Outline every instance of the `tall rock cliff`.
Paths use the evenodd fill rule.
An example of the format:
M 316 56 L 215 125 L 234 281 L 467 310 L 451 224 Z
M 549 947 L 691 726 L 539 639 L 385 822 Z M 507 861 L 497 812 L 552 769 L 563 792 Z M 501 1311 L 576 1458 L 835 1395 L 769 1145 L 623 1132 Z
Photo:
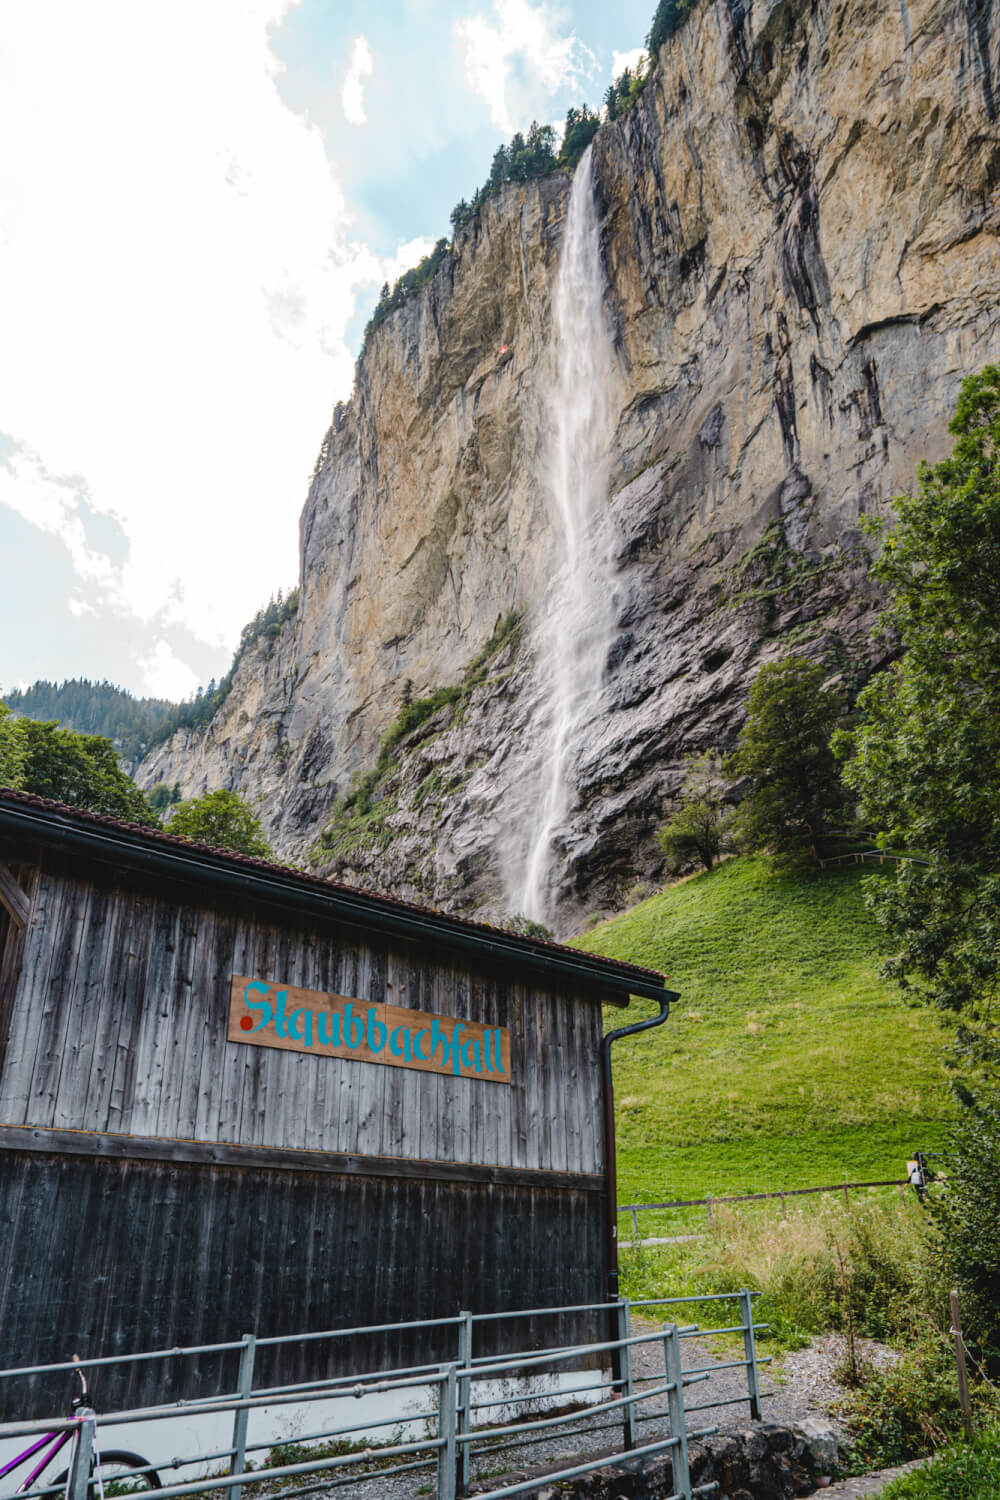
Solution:
M 686 751 L 734 742 L 758 666 L 793 649 L 857 680 L 878 663 L 861 518 L 913 484 L 917 463 L 948 451 L 947 423 L 963 376 L 1000 357 L 1000 21 L 998 0 L 704 0 L 663 51 L 647 88 L 624 119 L 598 132 L 592 157 L 613 349 L 610 505 L 616 631 L 584 752 L 573 767 L 573 803 L 557 836 L 552 915 L 562 931 L 657 863 L 652 833 L 675 790 Z M 334 410 L 301 519 L 301 605 L 277 638 L 244 654 L 227 700 L 205 732 L 178 734 L 143 763 L 141 782 L 178 781 L 185 795 L 224 785 L 258 796 L 275 847 L 345 877 L 440 905 L 512 911 L 533 810 L 532 789 L 545 752 L 536 620 L 558 549 L 546 483 L 547 399 L 553 380 L 551 304 L 571 183 L 562 174 L 505 188 L 463 232 L 434 279 L 373 333 L 359 362 L 352 399 Z

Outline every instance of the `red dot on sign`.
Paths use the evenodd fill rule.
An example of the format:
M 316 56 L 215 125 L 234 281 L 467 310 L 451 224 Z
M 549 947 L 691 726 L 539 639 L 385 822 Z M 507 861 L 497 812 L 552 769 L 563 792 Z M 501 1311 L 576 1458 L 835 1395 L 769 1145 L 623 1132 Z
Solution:
M 253 1028 L 254 1024 L 253 1018 L 249 1015 L 244 1015 L 240 1021 L 240 1027 L 244 1030 L 250 1030 Z

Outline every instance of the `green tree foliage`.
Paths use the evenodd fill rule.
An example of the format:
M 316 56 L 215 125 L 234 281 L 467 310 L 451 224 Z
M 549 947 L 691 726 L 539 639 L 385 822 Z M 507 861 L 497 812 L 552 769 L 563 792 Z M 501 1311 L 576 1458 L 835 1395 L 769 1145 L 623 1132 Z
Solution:
M 172 705 L 149 742 L 151 746 L 163 742 L 179 729 L 198 728 L 208 724 L 226 701 L 242 658 L 258 641 L 273 643 L 286 621 L 297 612 L 299 605 L 299 589 L 295 588 L 286 596 L 279 590 L 242 630 L 240 640 L 228 672 L 217 684 L 213 678 L 205 689 L 199 687 L 194 697 L 181 704 Z
M 725 783 L 718 754 L 710 750 L 688 757 L 677 808 L 670 820 L 657 833 L 657 839 L 667 857 L 668 867 L 675 873 L 700 864 L 706 870 L 712 869 L 719 854 L 729 845 L 731 814 L 724 801 Z
M 390 290 L 388 283 L 384 283 L 379 301 L 365 329 L 364 338 L 366 342 L 370 336 L 390 314 L 403 305 L 411 295 L 428 283 L 449 254 L 450 249 L 448 239 L 442 238 L 436 244 L 433 250 L 415 266 L 401 275 Z M 453 228 L 457 227 L 455 217 L 459 210 L 456 206 L 451 215 Z
M 532 122 L 527 136 L 517 131 L 508 145 L 501 145 L 496 149 L 487 181 L 476 191 L 470 203 L 463 198 L 453 209 L 450 218 L 455 233 L 479 213 L 484 203 L 497 194 L 507 183 L 522 182 L 551 173 L 560 163 L 555 147 L 556 139 L 553 127 Z M 584 105 L 582 114 L 590 114 Z
M 179 787 L 176 783 L 173 787 L 164 782 L 158 782 L 146 794 L 146 799 L 149 805 L 159 816 L 168 808 L 181 800 Z
M 654 64 L 654 54 L 648 53 L 634 72 L 627 68 L 609 87 L 604 96 L 605 113 L 608 121 L 612 122 L 625 116 L 639 98 L 651 76 Z
M 267 859 L 273 857 L 271 848 L 263 836 L 260 820 L 243 797 L 228 790 L 220 789 L 179 803 L 174 809 L 167 824 L 169 832 L 205 844 Z
M 18 788 L 22 787 L 24 756 L 23 740 L 18 732 L 17 723 L 7 706 L 0 702 L 0 786 Z
M 740 841 L 753 851 L 768 848 L 779 854 L 794 854 L 807 849 L 815 856 L 821 839 L 843 819 L 844 797 L 830 740 L 846 714 L 840 691 L 823 685 L 828 673 L 824 666 L 795 657 L 762 668 L 751 687 L 747 721 L 739 737 L 737 752 L 726 761 L 726 774 L 747 779 L 747 786 L 737 817 Z
M 138 698 L 106 681 L 95 682 L 85 679 L 72 679 L 58 683 L 41 680 L 22 691 L 13 691 L 7 695 L 6 701 L 15 714 L 39 721 L 56 720 L 65 728 L 88 734 L 96 734 L 109 738 L 128 766 L 136 765 L 162 728 L 175 706 L 171 701 L 152 698 Z
M 586 103 L 578 108 L 572 107 L 567 111 L 562 145 L 557 159 L 559 166 L 572 170 L 576 167 L 600 126 L 600 117 L 597 113 L 590 111 Z
M 1000 1102 L 994 1092 L 964 1111 L 954 1128 L 941 1166 L 947 1180 L 941 1191 L 932 1191 L 928 1206 L 938 1231 L 937 1244 L 941 1269 L 948 1281 L 959 1288 L 963 1309 L 963 1325 L 995 1375 L 1000 1372 L 1000 1237 L 997 1233 L 1000 1211 Z
M 230 669 L 218 684 L 215 680 L 183 704 L 155 698 L 138 698 L 106 681 L 92 682 L 86 679 L 65 680 L 61 683 L 38 681 L 24 691 L 14 691 L 6 695 L 6 702 L 16 715 L 39 721 L 57 720 L 64 728 L 109 737 L 127 765 L 134 768 L 150 748 L 167 739 L 178 728 L 198 727 L 208 722 L 225 702 L 241 657 L 259 640 L 272 641 L 299 606 L 299 592 L 297 588 L 284 597 L 280 589 L 243 629 Z
M 646 48 L 655 61 L 662 45 L 681 28 L 694 7 L 695 0 L 659 0 L 646 41 Z
M 157 826 L 158 819 L 135 784 L 123 769 L 109 739 L 95 735 L 84 735 L 60 728 L 56 722 L 41 723 L 22 717 L 14 723 L 23 755 L 20 785 L 24 790 L 84 809 L 142 825 Z
M 884 847 L 913 853 L 890 877 L 870 877 L 866 897 L 893 953 L 886 970 L 905 987 L 913 986 L 944 1008 L 984 1017 L 1000 986 L 1000 573 L 1000 365 L 965 380 L 950 429 L 957 439 L 950 458 L 919 470 L 917 494 L 896 499 L 897 523 L 887 534 L 874 572 L 892 591 L 888 619 L 906 650 L 901 662 L 872 681 L 859 697 L 860 725 L 853 735 L 839 737 L 838 752 L 852 755 L 843 776 L 860 800 L 860 815 Z

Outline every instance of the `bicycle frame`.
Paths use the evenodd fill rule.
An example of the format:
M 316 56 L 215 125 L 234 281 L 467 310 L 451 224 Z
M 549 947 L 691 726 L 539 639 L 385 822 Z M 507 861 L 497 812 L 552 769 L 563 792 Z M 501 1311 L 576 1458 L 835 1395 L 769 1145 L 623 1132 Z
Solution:
M 44 1447 L 48 1450 L 26 1479 L 18 1487 L 18 1493 L 30 1490 L 38 1477 L 53 1459 L 74 1436 L 72 1430 L 59 1433 L 49 1433 L 44 1435 L 23 1452 L 17 1455 L 0 1469 L 0 1480 L 27 1462 Z

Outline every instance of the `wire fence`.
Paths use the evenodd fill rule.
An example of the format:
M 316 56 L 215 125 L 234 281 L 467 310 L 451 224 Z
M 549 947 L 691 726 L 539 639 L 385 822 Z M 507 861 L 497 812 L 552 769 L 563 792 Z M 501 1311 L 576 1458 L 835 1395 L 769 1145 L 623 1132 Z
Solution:
M 249 1335 L 230 1343 L 157 1350 L 1 1370 L 0 1380 L 64 1371 L 89 1371 L 120 1362 L 157 1361 L 232 1353 L 240 1356 L 236 1391 L 102 1413 L 82 1405 L 72 1417 L 0 1424 L 0 1441 L 72 1433 L 72 1461 L 64 1484 L 41 1484 L 18 1492 L 27 1500 L 65 1494 L 65 1500 L 94 1500 L 94 1460 L 101 1429 L 207 1415 L 232 1417 L 231 1441 L 214 1452 L 175 1456 L 166 1465 L 138 1464 L 114 1475 L 119 1485 L 149 1477 L 155 1467 L 181 1471 L 176 1481 L 159 1485 L 157 1500 L 211 1494 L 219 1500 L 238 1500 L 265 1492 L 272 1499 L 277 1481 L 293 1482 L 278 1492 L 283 1499 L 363 1482 L 377 1461 L 379 1477 L 432 1470 L 437 1500 L 458 1500 L 468 1492 L 473 1457 L 495 1459 L 556 1437 L 583 1436 L 605 1429 L 618 1433 L 612 1452 L 546 1473 L 545 1484 L 571 1479 L 626 1455 L 633 1458 L 670 1453 L 674 1500 L 687 1500 L 716 1488 L 715 1484 L 691 1488 L 687 1439 L 717 1431 L 716 1427 L 688 1431 L 687 1418 L 699 1411 L 746 1403 L 753 1421 L 762 1419 L 761 1403 L 771 1392 L 761 1391 L 756 1334 L 768 1325 L 754 1323 L 752 1290 L 695 1297 L 637 1299 L 486 1314 L 460 1313 L 450 1318 L 267 1338 Z M 456 1358 L 433 1366 L 414 1366 L 279 1386 L 254 1386 L 257 1352 L 265 1347 L 407 1329 L 454 1329 Z M 430 1391 L 431 1405 L 418 1415 L 319 1426 L 294 1441 L 295 1461 L 255 1466 L 248 1456 L 274 1447 L 274 1439 L 251 1441 L 253 1414 L 284 1405 L 308 1411 L 316 1402 L 371 1395 L 402 1397 Z M 501 1320 L 559 1317 L 569 1313 L 587 1314 L 615 1335 L 497 1356 L 476 1354 L 477 1334 Z M 632 1332 L 633 1312 L 700 1307 L 706 1311 L 735 1304 L 736 1316 L 713 1327 L 666 1322 L 652 1332 Z M 741 1338 L 744 1358 L 684 1368 L 683 1343 L 695 1336 Z M 686 1403 L 685 1389 L 710 1382 L 719 1371 L 744 1369 L 746 1394 Z M 638 1375 L 633 1354 L 647 1345 L 662 1351 L 662 1371 Z M 539 1487 L 538 1477 L 482 1492 L 480 1500 L 503 1500 Z M 516 1383 L 556 1375 L 582 1382 L 517 1393 Z M 639 1430 L 643 1423 L 666 1420 L 667 1435 L 643 1443 Z M 305 1445 L 338 1443 L 349 1451 L 312 1453 Z M 211 1473 L 184 1477 L 183 1470 L 203 1469 L 208 1461 L 224 1466 Z M 535 1409 L 518 1421 L 504 1415 L 529 1402 Z M 392 1428 L 388 1444 L 372 1444 L 371 1433 Z M 656 1398 L 666 1398 L 666 1412 L 647 1409 Z M 0 1468 L 0 1479 L 25 1458 Z
M 631 1215 L 633 1239 L 639 1240 L 640 1234 L 638 1215 L 643 1214 L 663 1215 L 672 1212 L 696 1208 L 705 1208 L 708 1226 L 713 1224 L 713 1212 L 721 1206 L 736 1204 L 759 1203 L 779 1201 L 783 1213 L 787 1200 L 818 1194 L 842 1194 L 846 1207 L 850 1204 L 850 1193 L 865 1190 L 896 1188 L 903 1197 L 910 1183 L 908 1179 L 891 1179 L 865 1182 L 845 1183 L 815 1187 L 778 1190 L 750 1194 L 709 1196 L 697 1199 L 652 1203 L 619 1204 L 617 1212 L 620 1220 L 627 1215 Z

